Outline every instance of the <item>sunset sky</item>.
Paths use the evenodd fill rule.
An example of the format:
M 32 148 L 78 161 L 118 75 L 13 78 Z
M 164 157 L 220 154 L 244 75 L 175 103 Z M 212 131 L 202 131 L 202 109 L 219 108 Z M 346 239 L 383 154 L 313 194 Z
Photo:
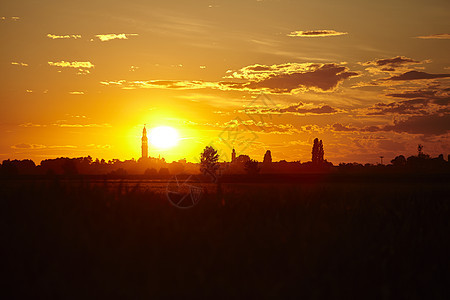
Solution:
M 233 145 L 237 152 L 261 161 L 266 150 L 271 150 L 273 160 L 310 161 L 312 143 L 315 137 L 323 140 L 326 159 L 336 164 L 340 162 L 378 162 L 381 155 L 388 161 L 400 154 L 407 156 L 417 154 L 417 144 L 423 144 L 425 153 L 435 156 L 450 153 L 450 0 L 369 1 L 234 0 L 200 1 L 103 0 L 79 1 L 2 1 L 0 5 L 1 74 L 0 89 L 0 160 L 31 158 L 37 163 L 46 158 L 88 156 L 109 159 L 140 158 L 140 140 L 143 124 L 149 129 L 158 126 L 171 126 L 179 132 L 179 145 L 165 150 L 149 146 L 149 156 L 163 156 L 169 161 L 185 158 L 194 162 L 205 145 L 213 145 L 222 155 L 222 160 L 228 160 Z

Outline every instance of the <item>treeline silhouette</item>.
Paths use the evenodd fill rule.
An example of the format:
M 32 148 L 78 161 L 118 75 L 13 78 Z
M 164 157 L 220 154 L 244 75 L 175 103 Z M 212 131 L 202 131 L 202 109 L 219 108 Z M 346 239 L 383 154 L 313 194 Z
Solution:
M 238 174 L 246 174 L 250 175 L 261 174 L 288 174 L 340 172 L 366 173 L 389 172 L 448 172 L 450 165 L 444 158 L 443 154 L 433 158 L 423 152 L 423 145 L 418 145 L 418 155 L 406 157 L 402 155 L 397 156 L 388 164 L 381 164 L 341 163 L 336 166 L 324 159 L 324 150 L 322 141 L 316 138 L 313 145 L 311 161 L 306 162 L 281 160 L 276 162 L 272 161 L 271 151 L 267 150 L 261 163 L 245 154 L 234 157 L 231 162 L 217 162 L 221 158 L 217 153 L 217 159 L 214 165 L 215 171 L 225 175 Z M 141 175 L 147 177 L 153 177 L 183 174 L 199 174 L 202 168 L 201 164 L 188 162 L 184 159 L 168 163 L 162 158 L 145 158 L 126 160 L 113 159 L 108 161 L 97 159 L 93 160 L 91 156 L 74 158 L 64 157 L 43 160 L 38 166 L 30 159 L 18 160 L 4 160 L 0 166 L 0 176 L 7 177 L 25 175 L 38 175 L 45 176 L 64 175 L 68 176 L 85 175 L 107 175 L 111 177 L 123 177 L 129 175 Z M 205 147 L 210 149 L 217 151 L 211 147 Z

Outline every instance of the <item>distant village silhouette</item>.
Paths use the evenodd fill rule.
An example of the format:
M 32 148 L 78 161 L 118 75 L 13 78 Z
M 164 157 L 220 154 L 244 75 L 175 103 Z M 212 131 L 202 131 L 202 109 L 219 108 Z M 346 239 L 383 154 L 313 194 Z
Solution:
M 450 154 L 446 162 L 443 154 L 433 158 L 423 152 L 423 146 L 418 144 L 418 155 L 407 157 L 400 155 L 396 156 L 389 165 L 383 164 L 382 155 L 380 164 L 341 163 L 336 166 L 324 159 L 325 152 L 322 140 L 315 138 L 312 146 L 311 161 L 302 163 L 298 161 L 289 162 L 285 160 L 274 162 L 270 150 L 265 151 L 262 163 L 245 154 L 238 155 L 233 147 L 231 154 L 231 161 L 219 162 L 220 157 L 216 149 L 208 146 L 200 155 L 202 160 L 198 163 L 187 162 L 185 158 L 169 163 L 162 157 L 148 157 L 148 143 L 147 132 L 144 125 L 141 141 L 141 156 L 138 160 L 132 159 L 122 161 L 118 159 L 113 159 L 108 161 L 97 159 L 93 160 L 91 156 L 73 158 L 63 157 L 42 160 L 38 166 L 31 159 L 15 160 L 4 160 L 0 166 L 0 176 L 5 178 L 24 175 L 52 176 L 59 175 L 73 176 L 78 175 L 107 175 L 111 177 L 124 177 L 130 175 L 140 175 L 151 178 L 171 175 L 220 173 L 221 175 L 244 174 L 250 175 L 263 174 L 290 174 L 340 172 L 383 172 L 387 171 L 400 172 L 448 172 L 450 165 Z

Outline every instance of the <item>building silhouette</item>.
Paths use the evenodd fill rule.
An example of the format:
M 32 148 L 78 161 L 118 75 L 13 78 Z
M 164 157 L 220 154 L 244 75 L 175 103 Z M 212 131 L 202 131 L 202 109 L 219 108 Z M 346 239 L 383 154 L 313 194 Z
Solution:
M 142 158 L 148 158 L 148 141 L 146 129 L 145 125 L 144 123 L 143 133 L 142 131 L 141 148 Z
M 234 148 L 232 150 L 231 158 L 231 162 L 234 162 L 236 159 L 236 152 Z

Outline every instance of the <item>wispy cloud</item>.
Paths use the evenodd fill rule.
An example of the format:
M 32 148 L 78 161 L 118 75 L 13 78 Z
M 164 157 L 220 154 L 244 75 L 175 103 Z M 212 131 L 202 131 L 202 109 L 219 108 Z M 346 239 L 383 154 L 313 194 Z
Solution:
M 101 124 L 76 124 L 58 123 L 54 123 L 56 124 L 51 124 L 58 127 L 62 127 L 79 128 L 107 128 L 112 127 L 111 124 L 107 123 Z
M 77 148 L 76 146 L 72 145 L 47 145 L 37 144 L 19 143 L 21 144 L 17 144 L 10 147 L 13 149 L 20 150 L 31 150 L 50 149 L 58 149 L 73 148 Z
M 70 91 L 69 94 L 74 95 L 83 95 L 86 94 L 82 91 Z
M 287 36 L 294 37 L 324 37 L 335 36 L 346 35 L 349 33 L 345 32 L 340 32 L 333 30 L 310 30 L 306 31 L 294 31 L 288 34 Z
M 424 39 L 450 39 L 450 34 L 446 33 L 441 33 L 443 34 L 435 34 L 422 36 L 418 36 L 415 38 Z
M 128 37 L 134 36 L 138 36 L 138 34 L 127 34 L 123 33 L 119 34 L 114 34 L 115 33 L 111 34 L 100 34 L 95 36 L 102 41 L 108 41 L 116 39 L 128 39 Z
M 75 61 L 73 62 L 60 61 L 56 62 L 49 62 L 47 63 L 51 66 L 62 67 L 77 68 L 94 68 L 94 66 L 91 62 L 87 61 L 88 62 L 81 62 Z
M 68 123 L 67 120 L 59 120 L 52 124 L 37 124 L 28 122 L 28 123 L 21 124 L 18 126 L 23 127 L 28 127 L 26 128 L 35 127 L 46 127 L 53 126 L 60 127 L 65 128 L 63 127 L 74 128 L 107 128 L 112 127 L 112 125 L 108 123 L 104 123 L 100 124 L 96 123 L 88 123 L 84 124 L 80 123 Z
M 107 144 L 102 145 L 98 144 L 89 144 L 85 146 L 89 148 L 99 149 L 103 149 L 103 150 L 107 149 L 111 149 L 111 145 Z
M 83 37 L 80 35 L 61 35 L 47 34 L 47 37 L 53 39 L 80 39 Z
M 20 62 L 11 62 L 12 65 L 15 65 L 25 67 L 27 67 L 30 66 L 26 63 Z
M 18 126 L 23 127 L 45 127 L 48 125 L 42 124 L 36 124 L 29 122 L 21 124 Z

